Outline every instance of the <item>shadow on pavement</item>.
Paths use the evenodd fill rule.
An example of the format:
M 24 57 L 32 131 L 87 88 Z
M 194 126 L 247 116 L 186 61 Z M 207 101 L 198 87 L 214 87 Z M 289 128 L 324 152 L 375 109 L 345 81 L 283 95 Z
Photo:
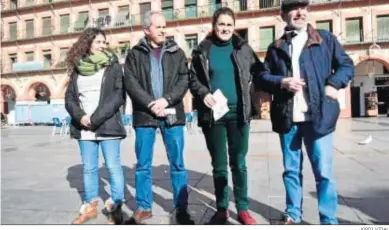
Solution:
M 197 188 L 197 184 L 204 180 L 207 181 L 214 181 L 211 175 L 206 174 L 191 170 L 187 170 L 188 174 L 188 178 L 201 178 L 192 186 L 197 189 L 188 189 L 189 193 L 189 211 L 194 200 L 197 204 L 202 203 L 205 205 L 210 206 L 215 204 L 214 199 L 209 197 L 209 194 L 214 195 L 213 183 L 211 187 Z M 266 204 L 260 202 L 253 199 L 249 198 L 249 210 L 259 214 L 266 219 L 272 224 L 280 224 L 283 214 L 283 212 Z M 82 201 L 84 192 L 82 176 L 83 175 L 82 164 L 78 164 L 68 168 L 68 172 L 67 179 L 71 188 L 75 188 L 78 192 Z M 173 207 L 173 202 L 172 198 L 166 198 L 154 192 L 153 193 L 153 199 L 156 204 L 164 209 L 164 211 L 171 214 L 170 223 L 176 223 L 175 216 L 175 211 Z M 100 196 L 103 201 L 107 199 L 111 196 L 104 188 L 109 182 L 108 172 L 104 167 L 99 168 L 100 187 Z M 135 204 L 134 197 L 127 188 L 127 186 L 135 187 L 130 182 L 130 180 L 126 180 L 125 197 L 127 201 L 125 204 L 133 213 L 135 210 Z M 171 193 L 172 195 L 172 189 L 170 180 L 162 179 L 157 180 L 153 180 L 153 185 Z M 168 165 L 160 165 L 158 166 L 154 166 L 152 170 L 153 175 L 162 175 L 170 172 Z M 198 224 L 206 224 L 214 213 L 207 213 L 211 210 L 208 208 L 201 218 L 201 223 L 195 223 Z M 123 165 L 124 175 L 134 175 L 134 169 Z M 237 212 L 234 210 L 234 206 L 229 208 L 231 218 L 238 220 Z M 126 224 L 136 224 L 127 214 L 125 217 Z M 230 201 L 234 202 L 233 196 L 230 195 Z M 231 187 L 230 190 L 230 194 L 233 194 Z M 301 224 L 309 224 L 308 222 L 304 222 Z M 75 207 L 76 210 L 79 207 Z
M 389 190 L 378 190 L 373 191 L 372 190 L 368 191 L 360 191 L 361 197 L 346 197 L 340 194 L 337 196 L 344 201 L 345 205 L 351 208 L 358 210 L 371 218 L 369 221 L 374 224 L 389 224 L 389 216 L 388 212 L 385 212 L 374 205 L 375 204 L 370 202 L 372 201 L 370 200 L 385 199 L 389 200 Z M 367 224 L 362 221 L 358 222 L 346 220 L 339 217 L 339 223 L 347 225 L 362 225 Z M 317 199 L 317 192 L 310 192 L 311 196 Z M 383 214 L 386 214 L 386 220 L 382 219 Z M 374 202 L 379 202 L 378 200 Z M 365 204 L 369 203 L 369 205 Z M 343 204 L 338 204 L 341 205 Z
M 68 168 L 67 180 L 69 183 L 70 188 L 75 188 L 79 194 L 81 202 L 83 202 L 84 198 L 83 172 L 83 164 L 78 164 Z M 104 202 L 110 198 L 110 194 L 103 188 L 107 186 L 110 190 L 109 181 L 109 175 L 108 170 L 104 167 L 100 167 L 98 171 L 99 175 L 99 196 Z M 126 201 L 134 199 L 132 195 L 125 185 L 124 198 L 125 196 Z M 125 172 L 131 170 L 127 166 L 123 166 L 124 175 L 126 175 Z M 134 211 L 132 207 L 126 202 L 122 205 L 127 205 L 128 209 Z M 128 214 L 124 212 L 124 220 L 129 219 Z M 107 213 L 105 209 L 100 211 L 107 216 Z M 75 207 L 76 211 L 79 207 Z
M 250 198 L 249 199 L 249 210 L 259 214 L 266 219 L 270 219 L 270 215 L 279 217 L 278 222 L 282 217 L 284 213 L 279 210 Z M 207 194 L 214 194 L 214 188 L 212 183 L 212 187 L 205 187 L 199 188 L 195 185 L 196 190 L 189 189 L 189 196 L 192 197 L 191 200 L 196 199 L 197 203 L 201 203 L 210 205 L 214 205 L 215 203 L 213 199 L 201 192 L 202 189 Z M 210 175 L 191 170 L 187 170 L 188 178 L 202 178 L 197 182 L 204 181 L 213 181 L 213 177 Z M 168 203 L 166 199 L 161 197 L 157 196 L 154 196 L 154 202 L 158 203 L 160 206 L 164 207 L 165 211 L 174 211 L 172 209 L 173 201 L 170 199 Z M 160 175 L 161 174 L 165 173 L 166 169 L 169 173 L 169 165 L 161 165 L 153 168 L 153 173 Z M 166 183 L 158 184 L 158 181 L 156 181 L 156 185 L 170 192 L 172 192 L 171 186 Z M 238 220 L 237 212 L 232 210 L 235 207 L 229 207 L 230 214 L 231 218 Z M 231 187 L 229 187 L 230 201 L 235 202 L 232 196 L 233 192 Z M 171 215 L 170 223 L 175 223 L 175 215 Z M 210 220 L 204 218 L 202 223 L 195 223 L 198 224 L 204 224 Z M 206 216 L 211 217 L 214 213 Z M 206 213 L 202 216 L 205 217 Z M 167 203 L 169 206 L 166 206 Z M 189 208 L 190 210 L 190 203 Z

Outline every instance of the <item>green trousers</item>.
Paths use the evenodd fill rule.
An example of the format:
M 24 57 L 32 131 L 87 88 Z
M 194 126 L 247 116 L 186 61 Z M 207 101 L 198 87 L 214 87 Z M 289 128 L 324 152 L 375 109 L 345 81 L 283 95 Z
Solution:
M 228 159 L 232 175 L 233 185 L 233 190 L 237 211 L 247 211 L 249 203 L 247 192 L 247 171 L 245 158 L 248 151 L 249 128 L 248 124 L 243 125 L 238 122 L 238 117 L 236 112 L 230 112 L 210 127 L 206 126 L 202 127 L 207 146 L 211 156 L 213 169 L 213 176 L 217 208 L 218 211 L 224 211 L 228 209 L 229 201 L 228 172 Z M 227 153 L 227 144 L 228 146 L 228 156 Z

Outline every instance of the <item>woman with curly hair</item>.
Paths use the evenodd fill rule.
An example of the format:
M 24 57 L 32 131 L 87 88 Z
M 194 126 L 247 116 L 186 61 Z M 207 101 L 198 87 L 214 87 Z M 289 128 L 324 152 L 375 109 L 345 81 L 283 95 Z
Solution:
M 123 72 L 116 56 L 106 48 L 106 37 L 103 30 L 95 28 L 87 28 L 68 52 L 67 64 L 70 75 L 70 80 L 65 97 L 65 107 L 72 118 L 70 128 L 71 137 L 78 140 L 83 165 L 84 203 L 81 208 L 79 216 L 73 220 L 72 224 L 81 224 L 97 216 L 97 211 L 99 192 L 99 180 L 98 171 L 99 147 L 101 147 L 106 166 L 109 172 L 111 192 L 111 197 L 105 203 L 108 214 L 108 224 L 118 224 L 124 221 L 121 208 L 124 198 L 124 177 L 120 159 L 120 141 L 127 136 L 121 118 L 120 108 L 125 102 L 125 95 L 123 91 Z

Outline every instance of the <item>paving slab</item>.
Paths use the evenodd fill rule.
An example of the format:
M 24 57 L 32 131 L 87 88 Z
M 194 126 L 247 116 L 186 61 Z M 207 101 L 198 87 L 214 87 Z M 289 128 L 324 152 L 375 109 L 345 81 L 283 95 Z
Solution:
M 66 136 L 51 136 L 52 127 L 19 127 L 2 129 L 1 164 L 1 224 L 69 224 L 78 213 L 84 195 L 81 159 L 77 143 Z M 337 215 L 341 224 L 389 224 L 389 174 L 387 170 L 389 159 L 389 118 L 375 118 L 373 119 L 340 119 L 335 135 L 334 158 L 334 170 L 339 196 L 339 206 Z M 246 159 L 248 174 L 248 192 L 250 204 L 249 210 L 260 224 L 278 224 L 285 207 L 285 192 L 282 178 L 283 166 L 278 134 L 272 133 L 270 121 L 252 121 L 249 149 Z M 215 212 L 215 200 L 212 174 L 211 159 L 205 145 L 205 141 L 201 131 L 197 129 L 197 133 L 185 133 L 185 165 L 188 171 L 189 211 L 196 224 L 206 224 Z M 160 133 L 156 139 L 153 164 L 153 218 L 144 222 L 146 224 L 176 224 L 167 154 Z M 136 159 L 134 149 L 135 137 L 132 132 L 121 144 L 121 159 L 126 180 L 125 193 L 126 202 L 122 206 L 127 221 L 136 209 L 135 196 L 135 177 Z M 319 224 L 316 195 L 316 185 L 309 161 L 304 152 L 303 174 L 304 178 L 304 224 Z M 104 166 L 104 158 L 99 156 L 100 197 L 99 210 L 103 210 L 103 202 L 110 196 L 109 175 Z M 231 218 L 228 224 L 238 224 L 232 189 L 232 180 L 229 176 Z M 91 221 L 87 224 L 106 224 L 106 217 L 101 211 L 97 219 Z M 357 144 L 370 135 L 374 138 L 372 142 L 366 145 Z

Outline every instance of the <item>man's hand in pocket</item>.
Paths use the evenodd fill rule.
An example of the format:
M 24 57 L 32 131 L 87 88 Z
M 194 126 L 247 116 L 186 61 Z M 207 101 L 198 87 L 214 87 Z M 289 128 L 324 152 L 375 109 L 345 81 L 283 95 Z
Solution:
M 338 90 L 333 87 L 334 86 L 327 85 L 325 88 L 325 95 L 335 100 L 339 99 L 338 98 Z

